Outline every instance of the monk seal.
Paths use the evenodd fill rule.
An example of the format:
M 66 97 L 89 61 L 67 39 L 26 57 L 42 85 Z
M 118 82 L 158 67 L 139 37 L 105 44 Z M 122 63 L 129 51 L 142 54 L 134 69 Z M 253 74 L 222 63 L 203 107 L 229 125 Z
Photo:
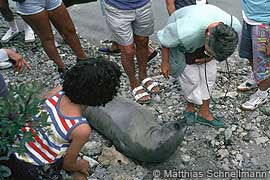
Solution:
M 118 150 L 125 155 L 134 159 L 146 162 L 162 162 L 172 155 L 182 141 L 184 136 L 187 125 L 185 119 L 180 119 L 173 122 L 169 122 L 161 126 L 161 125 L 157 123 L 155 115 L 145 107 L 123 97 L 117 96 L 103 107 L 87 107 L 87 108 L 83 116 L 87 118 L 90 125 L 99 132 L 112 141 L 116 148 Z

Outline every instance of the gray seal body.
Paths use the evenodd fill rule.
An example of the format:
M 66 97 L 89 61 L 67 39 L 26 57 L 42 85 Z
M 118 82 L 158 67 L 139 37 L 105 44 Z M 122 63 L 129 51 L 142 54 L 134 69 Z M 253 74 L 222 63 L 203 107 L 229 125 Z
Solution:
M 186 126 L 185 120 L 179 120 L 167 123 L 162 126 L 156 122 L 156 118 L 153 113 L 142 106 L 132 101 L 122 97 L 115 97 L 112 101 L 106 104 L 105 107 L 88 107 L 83 115 L 88 119 L 89 124 L 107 138 L 111 140 L 117 149 L 122 153 L 127 156 L 141 161 L 150 162 L 161 162 L 167 159 L 171 155 L 172 155 L 182 141 L 183 139 Z

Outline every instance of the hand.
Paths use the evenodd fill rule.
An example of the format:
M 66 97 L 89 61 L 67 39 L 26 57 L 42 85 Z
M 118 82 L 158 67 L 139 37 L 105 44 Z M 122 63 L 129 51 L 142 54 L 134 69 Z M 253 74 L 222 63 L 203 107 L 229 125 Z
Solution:
M 9 49 L 3 49 L 7 52 L 8 56 L 11 60 L 14 66 L 14 70 L 19 72 L 20 73 L 24 70 L 25 66 L 27 69 L 30 69 L 30 66 L 23 57 L 19 54 Z
M 214 59 L 212 58 L 199 58 L 201 59 L 197 59 L 195 60 L 196 64 L 203 64 L 211 61 L 212 60 Z
M 163 75 L 166 79 L 169 79 L 170 70 L 169 63 L 168 62 L 164 62 L 164 60 L 161 64 L 160 69 L 161 67 L 161 71 Z
M 83 159 L 79 159 L 81 160 L 78 160 L 78 163 L 81 168 L 79 171 L 81 173 L 87 176 L 91 175 L 90 174 L 90 166 L 88 161 Z

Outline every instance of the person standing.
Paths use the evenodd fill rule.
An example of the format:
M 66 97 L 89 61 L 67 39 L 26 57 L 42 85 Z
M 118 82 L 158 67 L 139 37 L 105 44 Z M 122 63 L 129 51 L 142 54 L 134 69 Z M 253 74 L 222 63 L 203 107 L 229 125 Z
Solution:
M 112 33 L 113 42 L 114 41 L 118 44 L 121 51 L 121 58 L 122 64 L 127 75 L 128 76 L 133 95 L 136 101 L 137 102 L 142 104 L 145 103 L 149 103 L 151 99 L 149 93 L 158 93 L 159 89 L 158 84 L 152 79 L 147 76 L 147 71 L 146 67 L 147 65 L 149 36 L 154 33 L 154 20 L 151 5 L 152 4 L 151 0 L 105 0 L 105 18 L 109 28 Z M 135 66 L 133 58 L 136 53 L 136 55 L 139 68 L 138 80 L 136 77 L 135 70 Z
M 249 100 L 241 105 L 242 109 L 247 110 L 254 110 L 258 107 L 268 102 L 268 94 L 267 89 L 270 88 L 270 13 L 269 9 L 270 5 L 270 0 L 242 0 L 241 2 L 242 6 L 243 24 L 242 34 L 240 46 L 239 55 L 242 58 L 247 58 L 249 61 L 252 68 L 253 73 L 250 79 L 249 79 L 237 87 L 239 91 L 247 91 L 258 87 L 258 90 L 251 96 Z
M 71 48 L 76 56 L 77 56 L 77 60 L 82 60 L 87 58 L 87 57 L 81 45 L 71 18 L 69 14 L 61 0 L 26 0 L 22 2 L 16 1 L 17 11 L 22 17 L 33 29 L 40 39 L 43 47 L 50 59 L 52 59 L 57 66 L 61 77 L 63 77 L 67 70 L 56 48 L 54 40 L 54 36 L 52 30 L 50 22 L 51 22 L 60 34 L 63 35 L 65 40 Z
M 175 11 L 169 18 L 167 26 L 158 32 L 158 38 L 162 46 L 162 56 L 161 71 L 165 78 L 169 78 L 169 75 L 179 79 L 185 98 L 187 102 L 185 112 L 193 115 L 189 117 L 188 121 L 195 122 L 206 125 L 219 128 L 225 125 L 217 118 L 212 115 L 209 109 L 210 99 L 210 92 L 215 82 L 216 78 L 217 69 L 215 60 L 222 61 L 228 58 L 234 51 L 238 43 L 238 32 L 240 31 L 241 27 L 239 20 L 221 9 L 215 6 L 207 4 L 202 5 L 192 5 Z M 199 105 L 199 110 L 196 116 L 196 111 L 195 104 Z M 195 51 L 200 51 L 195 57 Z M 195 58 L 189 58 L 192 54 Z
M 9 29 L 8 30 L 5 34 L 1 39 L 1 42 L 5 43 L 9 41 L 15 37 L 19 32 L 19 30 L 16 22 L 14 18 L 14 16 L 9 6 L 8 0 L 1 0 L 0 3 L 0 11 L 5 20 L 7 21 L 9 25 Z M 31 42 L 35 41 L 35 37 L 34 33 L 32 29 L 28 24 L 24 22 L 25 41 L 26 42 Z

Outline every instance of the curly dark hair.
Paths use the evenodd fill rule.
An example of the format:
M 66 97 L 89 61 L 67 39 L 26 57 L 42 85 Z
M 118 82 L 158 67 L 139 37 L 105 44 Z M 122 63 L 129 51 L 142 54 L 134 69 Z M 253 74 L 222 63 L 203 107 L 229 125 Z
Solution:
M 90 58 L 86 60 L 80 62 L 73 66 L 66 74 L 64 80 L 63 86 L 63 90 L 73 103 L 91 106 L 98 106 L 102 105 L 104 106 L 107 102 L 111 101 L 116 94 L 120 86 L 120 80 L 121 72 L 119 66 L 115 63 L 111 61 L 103 59 L 105 57 L 96 57 L 94 58 Z
M 237 46 L 238 42 L 238 35 L 236 31 L 231 27 L 225 24 L 221 23 L 220 24 L 216 26 L 210 31 L 210 35 L 208 43 L 208 45 L 210 49 L 214 55 L 216 59 L 216 60 L 221 61 L 226 60 L 228 57 L 232 55 Z

